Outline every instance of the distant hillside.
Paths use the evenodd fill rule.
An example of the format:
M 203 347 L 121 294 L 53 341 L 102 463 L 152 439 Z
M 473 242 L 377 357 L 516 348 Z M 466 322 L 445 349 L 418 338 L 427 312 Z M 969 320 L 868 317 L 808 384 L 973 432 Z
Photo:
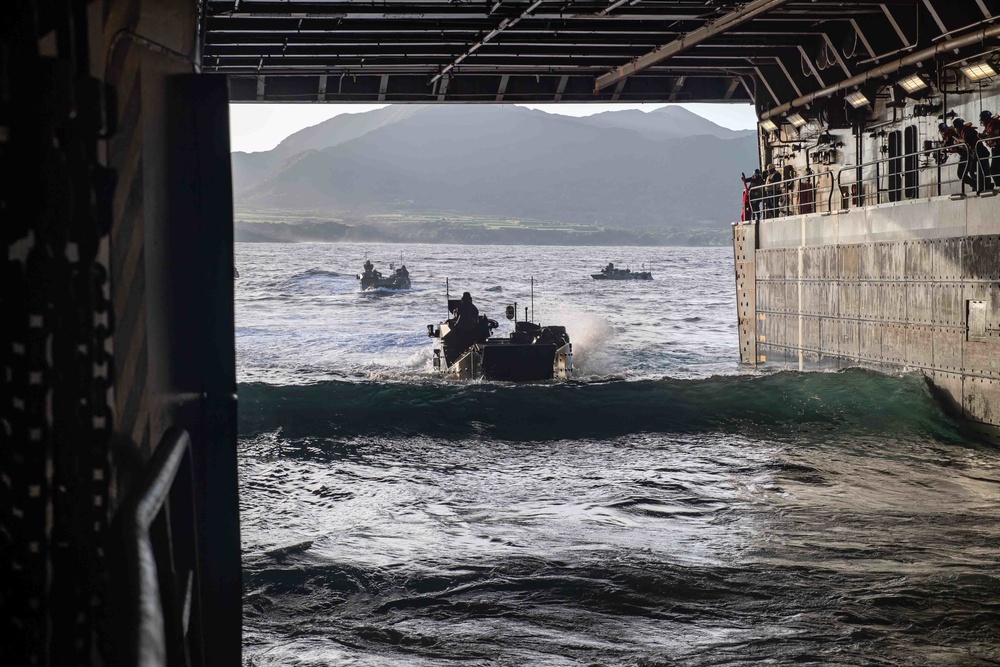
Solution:
M 233 167 L 237 206 L 244 209 L 313 209 L 364 215 L 382 212 L 418 213 L 427 212 L 474 216 L 505 216 L 637 229 L 719 227 L 739 217 L 741 189 L 738 172 L 752 169 L 757 162 L 755 134 L 727 130 L 680 107 L 668 107 L 652 112 L 620 111 L 575 118 L 512 106 L 438 106 L 398 105 L 367 113 L 340 116 L 290 136 L 271 152 L 234 155 Z
M 610 111 L 596 114 L 579 119 L 586 123 L 599 126 L 636 130 L 653 139 L 670 139 L 703 135 L 708 135 L 723 139 L 730 139 L 757 135 L 754 130 L 731 130 L 716 124 L 680 106 L 671 105 L 648 112 L 637 110 Z
M 262 179 L 273 169 L 286 160 L 304 151 L 325 149 L 365 135 L 370 132 L 403 120 L 430 107 L 426 105 L 393 105 L 385 108 L 365 113 L 352 113 L 342 114 L 314 126 L 308 127 L 290 135 L 270 151 L 250 153 L 236 152 L 232 153 L 234 191 L 238 192 Z

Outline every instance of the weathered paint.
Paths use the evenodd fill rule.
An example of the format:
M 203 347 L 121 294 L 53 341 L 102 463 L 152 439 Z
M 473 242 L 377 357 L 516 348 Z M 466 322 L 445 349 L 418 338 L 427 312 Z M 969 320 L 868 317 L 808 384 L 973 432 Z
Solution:
M 733 224 L 733 236 L 736 283 L 738 304 L 737 311 L 741 362 L 746 363 L 757 363 L 756 305 L 757 301 L 755 292 L 756 278 L 755 263 L 756 233 L 757 223 Z
M 962 415 L 973 422 L 1000 428 L 1000 197 L 973 197 L 957 200 L 939 197 L 858 209 L 829 215 L 798 216 L 734 225 L 741 361 L 771 368 L 793 369 L 859 366 L 923 372 Z

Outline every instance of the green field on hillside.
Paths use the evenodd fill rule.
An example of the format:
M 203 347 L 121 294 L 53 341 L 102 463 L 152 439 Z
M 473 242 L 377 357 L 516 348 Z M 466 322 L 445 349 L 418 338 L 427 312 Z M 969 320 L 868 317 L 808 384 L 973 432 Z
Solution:
M 367 215 L 345 214 L 319 210 L 251 209 L 240 207 L 235 212 L 236 236 L 238 241 L 298 242 L 303 241 L 370 241 L 430 243 L 533 244 L 597 245 L 725 245 L 729 243 L 729 230 L 701 227 L 686 229 L 623 229 L 610 226 L 576 224 L 559 221 L 492 216 L 461 216 L 443 213 L 383 213 Z

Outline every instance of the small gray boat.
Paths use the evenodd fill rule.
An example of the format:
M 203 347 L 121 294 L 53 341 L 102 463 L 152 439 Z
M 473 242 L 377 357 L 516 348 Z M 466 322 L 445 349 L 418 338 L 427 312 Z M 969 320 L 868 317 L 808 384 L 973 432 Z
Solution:
M 600 280 L 653 280 L 651 272 L 645 271 L 632 272 L 629 268 L 623 269 L 616 268 L 613 263 L 609 263 L 600 273 L 591 274 L 593 279 Z

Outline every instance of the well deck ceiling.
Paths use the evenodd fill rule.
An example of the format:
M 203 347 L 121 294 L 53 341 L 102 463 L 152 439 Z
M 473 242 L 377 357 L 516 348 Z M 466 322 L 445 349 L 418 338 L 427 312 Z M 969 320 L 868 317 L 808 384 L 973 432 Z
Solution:
M 205 0 L 202 27 L 202 71 L 229 74 L 232 101 L 305 102 L 754 102 L 763 111 L 943 41 L 993 24 L 1000 16 L 1000 0 L 889 0 L 884 2 L 803 0 L 754 0 L 747 2 L 700 0 L 335 0 L 329 1 Z M 996 47 L 992 38 L 961 53 L 970 57 Z

